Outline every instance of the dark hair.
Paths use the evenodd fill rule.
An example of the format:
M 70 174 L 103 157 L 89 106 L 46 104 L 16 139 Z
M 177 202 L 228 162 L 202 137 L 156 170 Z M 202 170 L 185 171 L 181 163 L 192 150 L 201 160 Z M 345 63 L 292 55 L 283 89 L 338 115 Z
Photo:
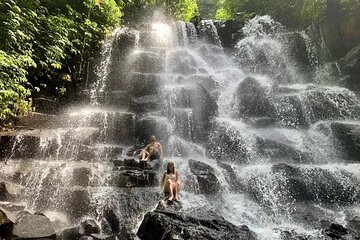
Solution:
M 169 161 L 167 165 L 167 174 L 175 174 L 175 167 L 173 162 L 171 161 Z M 171 164 L 173 167 L 173 168 L 171 171 L 170 168 Z

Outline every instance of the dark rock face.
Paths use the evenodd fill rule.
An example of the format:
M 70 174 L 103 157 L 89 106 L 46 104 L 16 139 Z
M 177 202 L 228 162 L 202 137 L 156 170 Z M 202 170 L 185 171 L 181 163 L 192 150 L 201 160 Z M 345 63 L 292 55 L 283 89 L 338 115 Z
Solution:
M 8 135 L 4 136 L 0 136 L 0 155 L 1 159 L 10 157 L 23 158 L 31 158 L 35 156 L 36 156 L 38 147 L 40 142 L 40 138 L 35 136 L 27 136 L 25 135 L 17 138 L 16 136 L 12 135 Z
M 6 188 L 6 186 L 5 182 L 0 182 L 0 201 L 4 201 L 11 200 L 15 197 L 11 195 Z
M 280 123 L 283 127 L 287 127 L 298 128 L 296 127 L 308 128 L 310 124 L 308 119 L 307 119 L 305 110 L 302 102 L 298 95 L 280 95 L 273 98 L 274 104 L 276 111 L 276 118 Z
M 13 238 L 16 239 L 39 239 L 43 238 L 50 239 L 55 239 L 56 237 L 54 229 L 50 221 L 46 216 L 29 214 L 24 214 L 15 222 L 13 232 Z
M 310 169 L 304 169 L 283 163 L 272 165 L 272 173 L 281 173 L 286 181 L 287 189 L 287 194 L 297 201 L 312 201 L 326 203 L 352 204 L 359 202 L 358 197 L 360 193 L 360 182 L 352 175 L 347 172 L 341 171 L 335 172 L 331 172 L 325 169 L 315 167 Z M 349 179 L 345 182 L 343 179 Z
M 139 142 L 142 143 L 146 143 L 148 142 L 151 135 L 155 135 L 160 141 L 167 141 L 170 132 L 169 127 L 167 122 L 163 121 L 157 117 L 155 116 L 146 116 L 138 120 L 137 125 L 137 137 Z
M 344 150 L 345 157 L 346 156 L 356 161 L 359 161 L 360 151 L 360 124 L 354 123 L 347 123 L 335 122 L 331 124 L 331 128 L 333 133 L 333 135 L 337 141 L 338 145 Z
M 332 223 L 328 221 L 321 221 L 322 227 L 322 234 L 325 235 L 326 239 L 332 240 L 333 239 L 357 239 L 360 237 L 356 233 L 348 229 L 341 225 L 336 223 Z
M 48 114 L 57 114 L 60 112 L 61 108 L 61 107 L 60 103 L 48 98 L 39 97 L 33 99 L 33 104 L 35 108 L 35 111 L 38 112 Z
M 0 238 L 7 239 L 8 239 L 11 234 L 13 227 L 13 222 L 10 221 L 5 213 L 1 210 L 0 211 Z
M 198 184 L 199 184 L 199 192 L 205 194 L 209 194 L 219 192 L 221 187 L 218 178 L 216 177 L 214 169 L 210 166 L 202 162 L 193 160 L 189 160 L 189 164 L 191 172 L 196 176 Z
M 119 160 L 114 162 L 116 167 L 114 169 L 114 175 L 111 181 L 111 186 L 124 187 L 145 187 L 154 186 L 158 184 L 157 175 L 155 171 L 158 166 L 159 168 L 159 160 L 153 160 L 147 163 L 141 163 L 133 159 L 125 159 L 122 161 Z
M 218 107 L 216 101 L 212 97 L 208 91 L 201 85 L 197 84 L 196 87 L 190 90 L 190 105 L 192 109 L 193 115 L 193 123 L 194 139 L 192 140 L 199 141 L 204 141 L 208 138 L 208 133 L 211 127 L 211 122 L 214 116 L 216 115 Z
M 247 153 L 243 139 L 241 137 L 241 133 L 237 129 L 226 123 L 219 123 L 214 124 L 213 129 L 209 137 L 209 141 L 206 150 L 208 155 L 213 158 L 217 160 L 224 161 L 230 161 L 238 163 L 246 163 L 247 159 Z
M 255 79 L 251 77 L 248 77 L 241 81 L 237 88 L 235 99 L 235 104 L 237 108 L 237 114 L 236 112 L 237 117 L 266 117 L 264 116 L 271 117 L 274 113 L 274 109 L 270 102 L 266 92 L 265 88 L 261 86 L 259 82 Z
M 141 240 L 182 239 L 204 240 L 211 239 L 215 240 L 226 239 L 240 239 L 249 240 L 256 239 L 254 234 L 245 225 L 238 227 L 228 222 L 221 217 L 206 215 L 208 216 L 203 216 L 192 213 L 191 216 L 186 214 L 170 211 L 159 211 L 155 210 L 154 212 L 148 212 L 145 216 L 143 221 L 141 224 L 137 234 Z
M 303 163 L 311 162 L 312 158 L 311 157 L 308 153 L 304 153 L 294 147 L 290 144 L 287 144 L 280 141 L 277 141 L 273 139 L 269 139 L 261 137 L 257 137 L 257 147 L 259 151 L 260 154 L 273 160 L 277 161 L 283 159 L 289 159 L 294 162 Z
M 359 92 L 360 90 L 360 44 L 349 51 L 346 56 L 340 59 L 339 62 L 342 69 L 345 75 L 346 75 L 342 83 L 344 86 L 352 90 Z
M 81 221 L 80 226 L 79 233 L 83 235 L 90 235 L 94 233 L 100 233 L 100 228 L 98 224 L 97 224 L 95 220 L 91 219 L 86 219 Z

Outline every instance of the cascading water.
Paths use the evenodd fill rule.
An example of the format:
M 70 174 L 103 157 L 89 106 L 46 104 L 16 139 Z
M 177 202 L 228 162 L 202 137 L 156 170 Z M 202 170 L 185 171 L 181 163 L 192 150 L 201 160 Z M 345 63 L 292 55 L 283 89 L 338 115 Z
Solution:
M 151 181 L 151 173 L 137 170 L 132 166 L 121 165 L 118 160 L 135 156 L 134 151 L 154 134 L 162 143 L 165 153 L 165 161 L 174 160 L 183 182 L 182 205 L 184 211 L 201 208 L 205 211 L 214 210 L 236 225 L 246 224 L 262 239 L 281 239 L 283 230 L 293 230 L 310 238 L 318 239 L 322 233 L 308 221 L 304 220 L 305 215 L 315 211 L 325 219 L 331 219 L 343 224 L 346 211 L 360 212 L 358 207 L 360 190 L 359 164 L 349 162 L 335 146 L 332 125 L 334 121 L 357 121 L 360 115 L 359 101 L 354 93 L 346 89 L 334 86 L 318 85 L 325 82 L 318 70 L 322 63 L 309 37 L 304 33 L 288 32 L 284 27 L 267 16 L 251 19 L 243 28 L 244 38 L 237 44 L 233 57 L 224 54 L 214 23 L 209 20 L 201 21 L 198 31 L 192 23 L 179 22 L 169 23 L 160 22 L 144 23 L 136 30 L 126 28 L 118 29 L 104 43 L 93 83 L 89 82 L 89 105 L 71 107 L 59 118 L 55 129 L 43 129 L 37 132 L 21 132 L 12 144 L 10 157 L 1 168 L 2 179 L 19 184 L 21 196 L 26 199 L 25 208 L 32 211 L 55 212 L 65 217 L 63 225 L 75 223 L 86 217 L 96 218 L 104 234 L 120 233 L 123 226 L 135 231 L 143 214 L 154 207 L 158 200 L 158 187 L 149 187 L 138 180 Z M 190 158 L 213 169 L 216 178 L 215 186 L 210 195 L 197 179 Z M 134 183 L 128 180 L 137 175 Z M 33 151 L 25 153 L 30 147 Z

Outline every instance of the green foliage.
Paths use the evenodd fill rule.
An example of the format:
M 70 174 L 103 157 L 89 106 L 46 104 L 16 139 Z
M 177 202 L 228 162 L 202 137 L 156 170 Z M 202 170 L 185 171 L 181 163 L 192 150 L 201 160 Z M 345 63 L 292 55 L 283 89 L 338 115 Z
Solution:
M 165 0 L 123 0 L 118 2 L 119 3 L 124 13 L 124 19 L 126 23 L 131 22 L 135 22 L 141 19 L 148 14 L 150 14 L 155 10 L 164 10 L 165 14 L 175 18 L 179 20 L 190 21 L 194 17 L 199 15 L 198 5 L 196 0 L 179 0 L 175 1 Z
M 47 91 L 57 91 L 61 75 L 68 74 L 73 81 L 80 82 L 83 77 L 88 58 L 99 45 L 102 39 L 115 27 L 119 25 L 122 14 L 119 7 L 114 0 L 86 0 L 82 1 L 76 0 L 0 0 L 0 54 L 1 82 L 0 89 L 1 93 L 0 104 L 0 125 L 11 118 L 19 116 L 31 107 L 31 100 L 27 100 L 30 94 L 30 90 L 41 84 L 49 86 Z
M 0 124 L 4 124 L 6 120 L 11 118 L 20 116 L 29 109 L 30 111 L 31 101 L 27 99 L 30 95 L 30 91 L 27 87 L 27 79 L 26 77 L 27 73 L 26 69 L 31 66 L 35 66 L 34 61 L 30 57 L 25 55 L 21 55 L 16 57 L 12 56 L 3 51 L 0 51 Z
M 327 0 L 221 0 L 218 7 L 215 18 L 222 20 L 225 20 L 234 18 L 236 13 L 240 12 L 249 13 L 255 13 L 259 15 L 268 14 L 289 27 L 298 28 L 305 27 L 311 24 L 312 22 L 317 21 L 324 17 L 327 9 Z M 344 14 L 348 16 L 358 14 L 360 7 L 360 0 L 337 0 L 339 3 Z

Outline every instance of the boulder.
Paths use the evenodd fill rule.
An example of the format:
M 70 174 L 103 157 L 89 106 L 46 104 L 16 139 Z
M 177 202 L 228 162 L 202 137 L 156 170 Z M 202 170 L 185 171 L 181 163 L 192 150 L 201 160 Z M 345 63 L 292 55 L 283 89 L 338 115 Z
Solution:
M 202 86 L 198 84 L 189 89 L 190 101 L 190 105 L 192 109 L 192 118 L 194 135 L 193 139 L 195 142 L 199 142 L 206 141 L 211 127 L 211 122 L 217 113 L 218 107 L 216 101 L 212 97 L 210 93 Z
M 13 232 L 13 239 L 43 239 L 41 238 L 48 239 L 56 239 L 55 231 L 50 220 L 46 216 L 33 214 L 24 214 L 18 219 L 16 221 L 14 225 Z
M 286 178 L 287 190 L 290 196 L 294 199 L 298 201 L 306 201 L 314 199 L 306 184 L 303 177 L 300 169 L 294 166 L 289 165 L 284 163 L 280 163 L 272 166 L 272 172 L 282 174 Z
M 57 239 L 66 240 L 77 240 L 81 238 L 82 236 L 79 231 L 79 226 L 75 226 L 75 227 L 68 228 L 63 230 L 57 235 Z
M 354 239 L 352 238 L 351 237 L 351 232 L 343 226 L 339 224 L 333 223 L 331 223 L 327 221 L 322 221 L 322 225 L 324 225 L 324 229 L 323 227 L 322 232 L 326 237 L 329 237 L 326 239 Z
M 259 82 L 255 79 L 251 77 L 247 77 L 238 84 L 234 98 L 234 103 L 236 108 L 236 112 L 234 113 L 235 117 L 270 117 L 274 115 L 274 108 L 271 104 L 267 93 L 265 87 L 261 86 Z
M 92 176 L 93 173 L 92 172 L 91 168 L 85 167 L 82 167 L 78 168 L 74 168 L 73 171 L 71 181 L 71 185 L 74 186 L 78 186 L 85 187 L 89 186 Z
M 211 239 L 215 240 L 226 239 L 236 239 L 240 240 L 243 239 L 249 240 L 256 239 L 255 235 L 247 226 L 243 225 L 238 227 L 228 222 L 223 218 L 207 212 L 200 214 L 193 212 L 190 214 L 165 210 L 167 211 L 159 211 L 155 210 L 146 214 L 138 230 L 137 235 L 141 240 L 182 239 L 204 240 Z
M 214 169 L 210 166 L 205 163 L 198 161 L 193 160 L 189 160 L 189 163 L 190 171 L 196 176 L 199 187 L 199 193 L 206 194 L 211 194 L 219 192 L 221 188 L 220 182 L 216 176 Z
M 14 197 L 14 196 L 10 194 L 6 188 L 6 186 L 5 182 L 0 182 L 0 201 L 8 201 L 13 199 Z
M 79 220 L 85 215 L 89 213 L 90 209 L 90 195 L 88 191 L 88 189 L 80 187 L 73 187 L 67 191 L 65 197 L 64 195 L 64 199 L 66 199 L 66 202 L 64 203 L 63 210 L 69 213 L 69 217 L 73 220 Z
M 247 152 L 245 142 L 241 136 L 241 132 L 236 128 L 230 124 L 225 122 L 215 122 L 211 131 L 210 134 L 208 143 L 206 147 L 206 152 L 208 156 L 217 160 L 222 161 L 229 161 L 239 163 L 247 163 Z
M 217 165 L 223 169 L 223 175 L 224 175 L 226 180 L 231 188 L 232 191 L 237 192 L 243 192 L 245 188 L 245 187 L 238 177 L 237 174 L 236 170 L 229 164 L 227 164 L 219 161 L 218 160 Z
M 119 170 L 114 172 L 114 175 L 111 181 L 111 185 L 113 186 L 122 187 L 145 187 L 154 186 L 158 184 L 157 176 L 155 172 L 153 171 L 147 170 L 129 169 L 125 169 L 123 170 Z
M 79 232 L 81 235 L 85 235 L 88 236 L 94 234 L 100 233 L 100 227 L 96 221 L 92 219 L 85 219 L 80 222 Z
M 13 227 L 14 224 L 0 208 L 0 238 L 4 239 L 8 239 L 11 235 L 11 234 Z
M 318 167 L 306 168 L 301 168 L 296 166 L 283 163 L 272 165 L 272 172 L 275 174 L 281 174 L 286 183 L 287 194 L 297 201 L 301 202 L 308 201 L 312 201 L 324 203 L 353 204 L 359 202 L 358 197 L 360 193 L 360 183 L 353 174 L 345 171 L 330 171 L 326 169 Z
M 345 156 L 350 158 L 355 161 L 359 161 L 360 151 L 360 123 L 356 122 L 350 123 L 334 122 L 332 123 L 331 124 L 331 129 L 337 145 L 343 150 Z
M 298 150 L 293 144 L 289 143 L 284 143 L 283 141 L 270 138 L 268 138 L 265 136 L 256 136 L 256 144 L 258 151 L 258 153 L 274 161 L 285 160 L 300 163 L 308 163 L 313 161 L 312 157 L 309 153 Z
M 160 110 L 162 103 L 160 98 L 158 95 L 154 94 L 155 95 L 146 95 L 141 97 L 131 98 L 130 107 L 131 110 L 137 113 L 151 112 Z
M 131 57 L 131 59 L 130 64 L 132 68 L 132 71 L 136 72 L 147 73 L 160 73 L 164 68 L 164 57 L 160 54 L 148 51 L 136 51 Z
M 348 52 L 345 57 L 341 58 L 339 61 L 340 66 L 343 72 L 346 76 L 344 80 L 343 78 L 342 84 L 346 87 L 352 90 L 359 92 L 360 90 L 360 45 L 357 45 Z
M 272 98 L 275 110 L 275 118 L 283 127 L 296 128 L 308 128 L 310 125 L 309 120 L 306 114 L 307 113 L 305 107 L 298 94 L 286 94 L 282 95 L 279 95 Z

